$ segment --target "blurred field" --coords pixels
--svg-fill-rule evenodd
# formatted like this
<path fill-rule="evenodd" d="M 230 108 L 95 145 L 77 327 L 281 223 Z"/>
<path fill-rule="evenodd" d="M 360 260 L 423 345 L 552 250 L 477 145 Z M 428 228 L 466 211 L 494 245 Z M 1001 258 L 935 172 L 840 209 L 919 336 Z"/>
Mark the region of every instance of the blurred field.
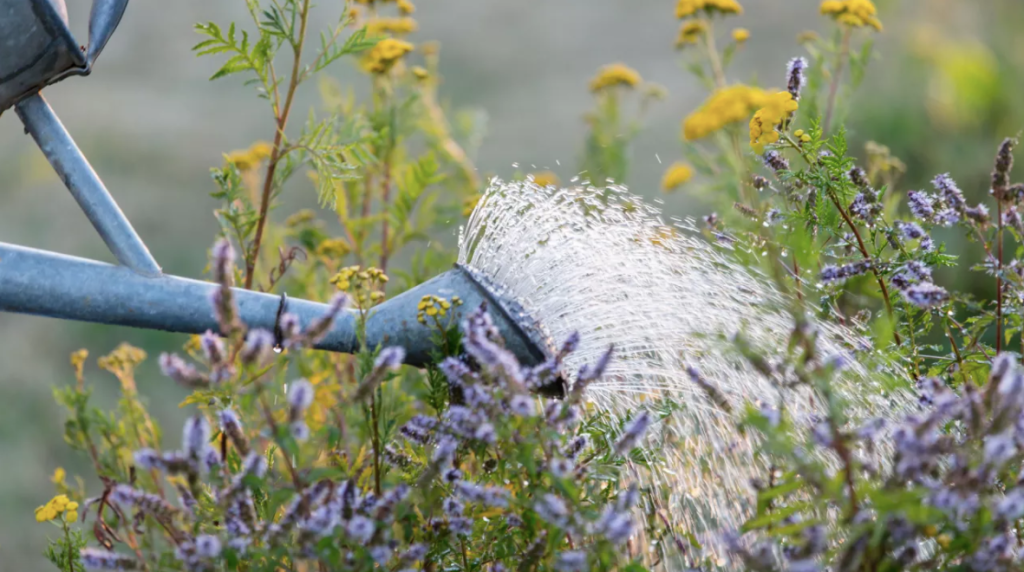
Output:
<path fill-rule="evenodd" d="M 677 27 L 670 2 L 564 0 L 557 2 L 423 0 L 416 15 L 421 27 L 414 40 L 439 39 L 445 95 L 455 106 L 479 108 L 489 114 L 488 134 L 477 163 L 485 172 L 509 177 L 516 169 L 550 168 L 566 180 L 574 174 L 585 131 L 582 115 L 591 102 L 586 83 L 600 65 L 621 60 L 668 89 L 669 98 L 654 107 L 634 150 L 630 184 L 635 193 L 658 197 L 657 182 L 668 163 L 680 156 L 679 122 L 705 95 L 685 71 L 672 47 Z M 195 21 L 246 20 L 242 0 L 134 2 L 91 77 L 70 79 L 44 93 L 168 273 L 199 277 L 216 228 L 208 169 L 221 162 L 221 154 L 273 135 L 263 103 L 234 79 L 207 82 L 216 60 L 197 60 L 190 51 Z M 975 198 L 985 193 L 992 154 L 1002 137 L 1020 131 L 1024 114 L 1024 41 L 1008 24 L 1022 21 L 1024 9 L 1016 0 L 986 0 L 982 11 L 973 0 L 878 1 L 887 30 L 879 38 L 881 51 L 852 110 L 858 117 L 851 126 L 858 152 L 869 138 L 890 146 L 911 168 L 906 185 L 921 186 L 935 173 L 950 171 Z M 61 418 L 50 397 L 51 387 L 72 381 L 67 354 L 83 346 L 91 352 L 87 376 L 109 400 L 116 390 L 114 379 L 95 368 L 95 360 L 124 340 L 147 349 L 153 357 L 139 375 L 139 389 L 150 399 L 170 441 L 177 441 L 180 392 L 156 374 L 155 354 L 180 345 L 183 337 L 0 314 L 0 464 L 0 571 L 49 569 L 40 554 L 51 528 L 33 522 L 32 509 L 50 498 L 49 476 L 57 465 L 76 475 L 84 461 L 67 453 L 61 439 Z M 10 111 L 0 118 L 0 240 L 110 261 L 110 255 Z M 793 38 L 804 29 L 825 29 L 813 0 L 746 0 L 747 13 L 734 23 L 752 30 L 751 47 L 739 55 L 731 76 L 738 80 L 756 75 L 763 84 L 780 84 L 786 60 L 802 52 Z M 669 197 L 665 208 L 673 215 L 704 214 L 682 194 Z M 88 2 L 70 2 L 74 29 L 84 43 Z M 316 89 L 309 85 L 296 107 L 301 113 L 317 105 Z M 293 188 L 293 199 L 315 206 L 314 189 Z M 344 61 L 331 72 L 343 82 L 356 76 Z M 332 15 L 341 2 L 319 8 Z M 939 279 L 964 280 L 964 272 Z"/>

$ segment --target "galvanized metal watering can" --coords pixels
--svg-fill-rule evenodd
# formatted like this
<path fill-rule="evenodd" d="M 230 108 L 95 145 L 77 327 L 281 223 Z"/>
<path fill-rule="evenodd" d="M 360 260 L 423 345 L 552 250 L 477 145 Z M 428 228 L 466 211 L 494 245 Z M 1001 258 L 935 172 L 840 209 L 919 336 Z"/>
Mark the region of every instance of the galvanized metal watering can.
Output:
<path fill-rule="evenodd" d="M 120 20 L 129 0 L 95 0 L 90 17 L 90 45 L 83 50 L 78 47 L 67 26 L 67 15 L 63 0 L 0 0 L 0 114 L 11 106 L 120 264 L 113 265 L 0 242 L 0 311 L 185 333 L 199 333 L 219 330 L 209 307 L 209 295 L 218 285 L 163 274 L 160 267 L 40 92 L 42 88 L 72 75 L 87 75 Z M 539 324 L 530 320 L 514 301 L 502 299 L 486 281 L 466 268 L 458 266 L 374 308 L 367 322 L 367 343 L 404 346 L 407 364 L 420 365 L 428 362 L 432 343 L 429 330 L 416 321 L 416 306 L 423 295 L 460 296 L 465 302 L 462 308 L 474 309 L 486 302 L 507 346 L 526 366 L 540 363 L 551 353 Z M 273 329 L 282 297 L 236 288 L 241 319 L 251 327 Z M 358 350 L 354 313 L 338 318 L 332 331 L 316 346 L 320 349 L 350 353 Z M 326 304 L 290 299 L 287 308 L 305 325 L 328 310 Z"/>

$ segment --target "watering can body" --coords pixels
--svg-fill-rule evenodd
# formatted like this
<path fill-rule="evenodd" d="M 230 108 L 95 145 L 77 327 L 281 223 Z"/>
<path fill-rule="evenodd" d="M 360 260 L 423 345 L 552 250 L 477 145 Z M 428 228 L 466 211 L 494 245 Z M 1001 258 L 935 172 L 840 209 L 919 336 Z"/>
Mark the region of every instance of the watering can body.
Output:
<path fill-rule="evenodd" d="M 0 0 L 0 113 L 27 97 L 32 96 L 43 88 L 71 75 L 86 75 L 90 73 L 92 64 L 111 36 L 127 6 L 127 0 L 95 0 L 90 17 L 90 40 L 87 48 L 81 48 L 69 30 L 67 10 L 64 0 Z"/>

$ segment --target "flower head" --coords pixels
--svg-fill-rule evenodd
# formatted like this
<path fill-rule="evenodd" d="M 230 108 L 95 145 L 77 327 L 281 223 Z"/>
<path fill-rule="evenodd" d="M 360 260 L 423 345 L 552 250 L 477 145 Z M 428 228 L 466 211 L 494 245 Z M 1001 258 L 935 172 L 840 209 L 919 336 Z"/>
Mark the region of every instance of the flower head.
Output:
<path fill-rule="evenodd" d="M 642 78 L 638 72 L 622 63 L 612 63 L 601 68 L 596 76 L 590 81 L 590 91 L 596 93 L 615 86 L 635 87 L 642 82 Z"/>
<path fill-rule="evenodd" d="M 768 97 L 764 106 L 756 112 L 750 123 L 750 145 L 759 154 L 764 153 L 764 145 L 777 142 L 780 136 L 774 127 L 781 123 L 794 111 L 798 108 L 798 104 L 790 92 L 786 91 L 774 94 Z"/>
<path fill-rule="evenodd" d="M 723 15 L 735 15 L 742 14 L 743 10 L 737 0 L 678 0 L 676 7 L 676 18 L 681 19 L 686 18 L 702 11 L 708 15 L 722 14 Z"/>
<path fill-rule="evenodd" d="M 745 43 L 750 37 L 750 31 L 745 28 L 737 28 L 732 31 L 731 35 L 733 40 L 738 44 Z"/>
<path fill-rule="evenodd" d="M 871 0 L 824 0 L 820 7 L 821 14 L 831 17 L 839 23 L 853 27 L 870 27 L 878 31 L 882 31 L 882 25 L 877 16 L 877 9 Z"/>
<path fill-rule="evenodd" d="M 687 182 L 692 178 L 694 173 L 693 169 L 690 165 L 680 162 L 676 162 L 666 171 L 662 179 L 661 185 L 663 192 L 668 192 L 674 190 Z"/>
<path fill-rule="evenodd" d="M 390 70 L 395 63 L 408 53 L 414 49 L 413 44 L 405 41 L 393 38 L 386 38 L 375 45 L 369 52 L 366 57 L 364 65 L 368 71 L 377 74 L 383 74 Z"/>
<path fill-rule="evenodd" d="M 678 49 L 687 45 L 696 44 L 705 33 L 707 33 L 708 27 L 706 21 L 699 20 L 690 20 L 685 22 L 681 25 L 677 39 L 675 44 Z"/>
<path fill-rule="evenodd" d="M 721 129 L 729 124 L 746 120 L 752 112 L 765 104 L 769 96 L 764 90 L 743 85 L 736 85 L 717 90 L 703 103 L 701 107 L 686 118 L 683 124 L 683 136 L 688 141 L 694 141 L 705 137 Z"/>

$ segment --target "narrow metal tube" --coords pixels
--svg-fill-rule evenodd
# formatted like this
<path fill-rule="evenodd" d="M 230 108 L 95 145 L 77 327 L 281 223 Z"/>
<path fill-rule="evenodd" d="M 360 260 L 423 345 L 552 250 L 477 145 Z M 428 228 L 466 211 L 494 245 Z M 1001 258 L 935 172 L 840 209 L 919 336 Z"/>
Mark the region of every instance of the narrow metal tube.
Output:
<path fill-rule="evenodd" d="M 184 333 L 202 333 L 208 330 L 219 331 L 211 310 L 211 295 L 219 286 L 213 283 L 170 276 L 145 277 L 120 266 L 7 244 L 0 243 L 0 311 Z M 507 312 L 494 307 L 494 296 L 475 283 L 466 270 L 455 268 L 393 298 L 371 310 L 366 325 L 366 340 L 370 347 L 398 345 L 406 349 L 406 363 L 417 366 L 429 363 L 435 343 L 433 330 L 418 323 L 416 306 L 424 295 L 431 294 L 448 298 L 458 295 L 465 303 L 452 310 L 456 320 L 487 301 L 494 310 L 491 314 L 509 349 L 526 365 L 535 365 L 544 359 L 545 351 L 530 339 Z M 279 296 L 235 288 L 234 292 L 241 319 L 251 328 L 273 329 L 280 300 Z M 315 346 L 319 349 L 348 353 L 357 351 L 360 345 L 356 336 L 357 313 L 349 310 L 338 319 L 329 334 Z M 327 313 L 328 305 L 297 299 L 288 299 L 287 311 L 297 315 L 302 326 Z"/>
<path fill-rule="evenodd" d="M 119 262 L 133 271 L 145 276 L 159 276 L 162 270 L 145 245 L 47 102 L 38 93 L 16 103 L 15 110 L 29 132 L 110 250 Z"/>

